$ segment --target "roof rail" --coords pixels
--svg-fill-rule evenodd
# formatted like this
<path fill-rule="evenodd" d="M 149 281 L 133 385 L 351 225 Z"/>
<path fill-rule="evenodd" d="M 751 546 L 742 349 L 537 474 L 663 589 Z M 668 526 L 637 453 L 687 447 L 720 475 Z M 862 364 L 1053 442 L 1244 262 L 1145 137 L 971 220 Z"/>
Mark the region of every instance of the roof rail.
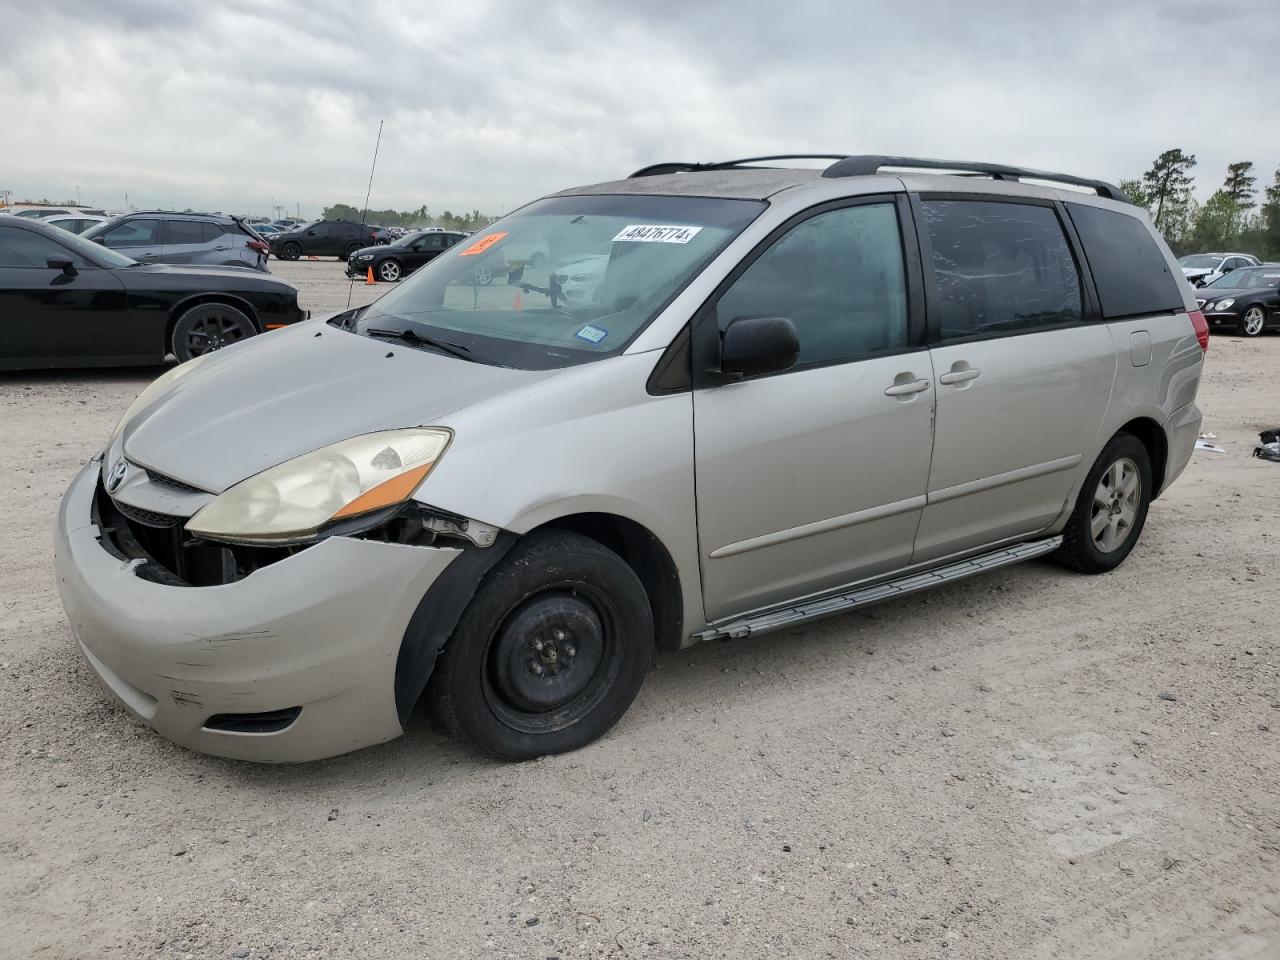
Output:
<path fill-rule="evenodd" d="M 809 159 L 840 160 L 845 158 L 846 154 L 789 154 L 783 155 L 762 156 L 706 163 L 680 162 L 667 162 L 650 165 L 640 169 L 629 175 L 628 179 L 684 172 L 704 171 L 748 167 L 752 164 L 785 160 Z"/>
<path fill-rule="evenodd" d="M 1099 196 L 1109 199 L 1129 203 L 1134 201 L 1118 187 L 1105 181 L 1063 174 L 992 163 L 940 160 L 878 155 L 859 155 L 840 158 L 823 172 L 824 179 L 877 174 L 882 167 L 897 167 L 913 169 L 957 171 L 990 176 L 997 180 L 1016 182 L 1024 178 L 1068 184 L 1093 189 Z"/>

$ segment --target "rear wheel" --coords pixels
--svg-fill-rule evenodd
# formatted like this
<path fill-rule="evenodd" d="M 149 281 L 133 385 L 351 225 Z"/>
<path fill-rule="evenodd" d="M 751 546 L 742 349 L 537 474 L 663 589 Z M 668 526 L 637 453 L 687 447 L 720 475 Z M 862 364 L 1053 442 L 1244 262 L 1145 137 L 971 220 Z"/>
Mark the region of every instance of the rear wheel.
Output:
<path fill-rule="evenodd" d="M 1257 337 L 1262 334 L 1265 326 L 1265 311 L 1261 305 L 1251 305 L 1244 312 L 1239 327 L 1240 333 L 1247 337 Z"/>
<path fill-rule="evenodd" d="M 180 363 L 208 353 L 255 335 L 256 329 L 248 316 L 234 307 L 219 303 L 197 305 L 189 309 L 179 317 L 174 326 L 171 341 L 172 351 Z"/>
<path fill-rule="evenodd" d="M 1095 463 L 1082 487 L 1075 507 L 1063 533 L 1064 542 L 1053 557 L 1064 566 L 1085 573 L 1100 573 L 1116 568 L 1134 547 L 1144 525 L 1153 487 L 1150 458 L 1144 445 L 1134 436 L 1122 432 L 1113 437 Z"/>
<path fill-rule="evenodd" d="M 536 532 L 517 544 L 481 585 L 446 647 L 430 682 L 437 714 L 451 733 L 464 735 L 487 753 L 506 760 L 525 760 L 580 748 L 607 732 L 629 707 L 643 682 L 653 647 L 653 624 L 648 597 L 636 574 L 619 556 L 593 540 L 563 530 Z"/>
<path fill-rule="evenodd" d="M 345 262 L 349 260 L 352 254 L 361 249 L 361 245 L 357 243 L 352 243 L 347 246 L 345 253 L 339 256 L 338 259 Z"/>
<path fill-rule="evenodd" d="M 301 250 L 298 243 L 291 241 L 283 244 L 280 249 L 279 254 L 280 259 L 288 261 L 295 261 L 299 258 Z"/>
<path fill-rule="evenodd" d="M 399 280 L 402 273 L 401 268 L 398 262 L 394 260 L 389 259 L 383 261 L 377 269 L 377 274 L 380 279 L 386 282 L 395 282 Z"/>

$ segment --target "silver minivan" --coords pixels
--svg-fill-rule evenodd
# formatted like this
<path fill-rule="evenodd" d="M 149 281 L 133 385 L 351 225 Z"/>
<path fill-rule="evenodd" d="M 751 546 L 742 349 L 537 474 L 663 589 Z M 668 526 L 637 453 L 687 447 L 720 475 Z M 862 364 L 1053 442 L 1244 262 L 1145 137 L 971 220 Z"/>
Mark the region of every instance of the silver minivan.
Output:
<path fill-rule="evenodd" d="M 1150 504 L 1187 466 L 1202 419 L 1195 398 L 1209 336 L 1190 289 L 1145 212 L 1104 182 L 994 165 L 849 155 L 820 170 L 762 166 L 791 158 L 651 166 L 624 180 L 571 189 L 533 202 L 455 246 L 371 305 L 255 338 L 171 369 L 140 394 L 63 499 L 56 538 L 61 599 L 86 660 L 130 712 L 178 743 L 214 754 L 272 762 L 322 758 L 397 737 L 423 694 L 446 727 L 499 758 L 524 759 L 581 747 L 614 726 L 637 694 L 654 650 L 756 635 L 1045 555 L 1082 574 L 1112 570 L 1134 549 Z M 582 297 L 566 297 L 564 267 L 596 258 L 602 266 Z M 545 249 L 541 270 L 507 257 L 508 248 Z"/>

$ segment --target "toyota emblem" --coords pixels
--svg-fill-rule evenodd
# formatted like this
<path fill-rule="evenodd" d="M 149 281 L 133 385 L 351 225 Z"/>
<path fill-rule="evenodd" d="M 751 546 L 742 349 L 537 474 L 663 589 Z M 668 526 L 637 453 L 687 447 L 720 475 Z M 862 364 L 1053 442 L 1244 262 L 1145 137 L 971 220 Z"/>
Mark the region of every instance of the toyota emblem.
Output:
<path fill-rule="evenodd" d="M 111 471 L 106 480 L 106 488 L 109 493 L 113 493 L 118 490 L 124 481 L 128 473 L 128 463 L 122 458 Z"/>

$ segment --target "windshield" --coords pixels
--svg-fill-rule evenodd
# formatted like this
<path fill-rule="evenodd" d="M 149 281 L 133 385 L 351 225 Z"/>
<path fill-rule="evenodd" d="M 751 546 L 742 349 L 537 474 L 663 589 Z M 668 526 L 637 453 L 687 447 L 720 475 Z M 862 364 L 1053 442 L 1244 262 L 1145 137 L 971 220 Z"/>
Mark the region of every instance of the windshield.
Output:
<path fill-rule="evenodd" d="M 58 241 L 64 245 L 70 247 L 91 262 L 107 268 L 129 267 L 137 265 L 137 261 L 88 239 L 84 235 L 69 233 L 65 236 L 59 234 Z M 111 221 L 105 223 L 96 224 L 85 232 L 95 234 L 101 233 Z"/>
<path fill-rule="evenodd" d="M 407 333 L 405 343 L 424 349 L 462 348 L 468 360 L 527 369 L 554 369 L 593 360 L 620 352 L 713 257 L 766 207 L 761 201 L 639 195 L 554 197 L 538 201 L 459 242 L 366 309 L 356 324 L 355 332 L 378 337 Z M 446 343 L 446 348 L 432 347 L 430 340 Z"/>
<path fill-rule="evenodd" d="M 1229 273 L 1205 286 L 1207 287 L 1237 289 L 1260 288 L 1274 288 L 1280 285 L 1280 267 L 1251 267 L 1238 269 Z"/>
<path fill-rule="evenodd" d="M 1224 258 L 1220 256 L 1206 255 L 1191 255 L 1180 258 L 1178 262 L 1180 266 L 1185 267 L 1211 269 L 1215 268 L 1222 262 Z"/>

